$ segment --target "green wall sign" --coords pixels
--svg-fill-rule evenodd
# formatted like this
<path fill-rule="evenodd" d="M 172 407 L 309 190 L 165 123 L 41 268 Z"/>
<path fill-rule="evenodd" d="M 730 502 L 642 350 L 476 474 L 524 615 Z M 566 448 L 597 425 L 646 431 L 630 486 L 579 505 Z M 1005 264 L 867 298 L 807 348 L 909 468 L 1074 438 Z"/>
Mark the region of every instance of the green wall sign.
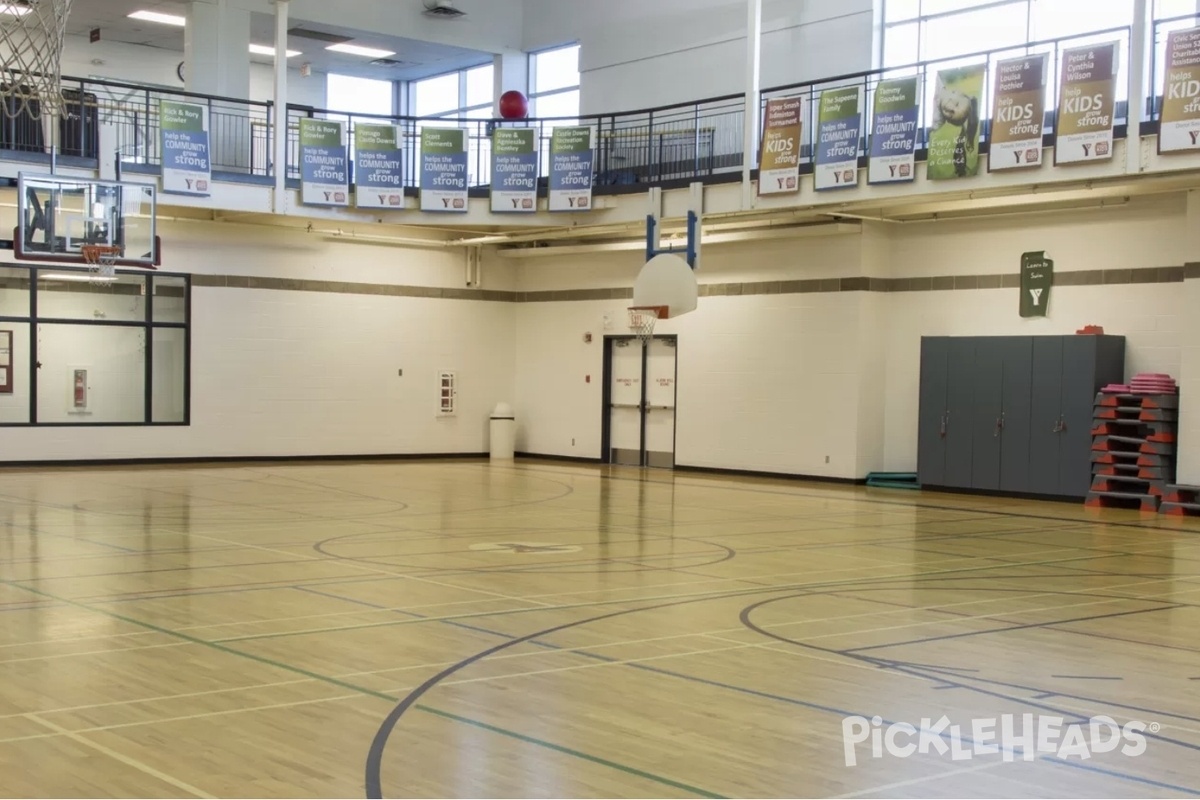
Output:
<path fill-rule="evenodd" d="M 1046 317 L 1053 280 L 1053 261 L 1047 258 L 1044 251 L 1022 253 L 1021 262 L 1020 303 L 1020 317 Z"/>

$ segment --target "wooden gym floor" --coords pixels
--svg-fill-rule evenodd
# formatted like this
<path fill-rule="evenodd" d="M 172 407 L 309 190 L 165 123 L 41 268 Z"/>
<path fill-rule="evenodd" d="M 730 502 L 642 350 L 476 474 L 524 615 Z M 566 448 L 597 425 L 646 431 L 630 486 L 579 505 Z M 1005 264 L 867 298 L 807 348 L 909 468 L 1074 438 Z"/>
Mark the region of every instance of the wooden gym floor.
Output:
<path fill-rule="evenodd" d="M 1200 793 L 1200 523 L 1055 504 L 536 462 L 442 461 L 0 472 L 0 794 L 15 796 L 277 797 L 448 796 L 950 796 L 1167 797 Z M 1145 751 L 1007 762 L 999 755 L 872 757 L 868 742 L 846 766 L 842 721 L 852 714 L 917 725 L 944 715 L 971 736 L 973 720 L 1026 714 L 1081 722 L 1100 714 L 1148 725 Z"/>

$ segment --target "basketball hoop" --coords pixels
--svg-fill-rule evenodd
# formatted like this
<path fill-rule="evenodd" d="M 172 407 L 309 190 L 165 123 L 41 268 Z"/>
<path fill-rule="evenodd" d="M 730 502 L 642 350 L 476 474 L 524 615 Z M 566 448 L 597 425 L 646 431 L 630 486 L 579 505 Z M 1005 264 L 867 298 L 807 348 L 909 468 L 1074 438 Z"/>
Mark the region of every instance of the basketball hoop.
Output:
<path fill-rule="evenodd" d="M 82 245 L 81 252 L 84 262 L 88 265 L 90 273 L 94 276 L 105 279 L 115 279 L 115 267 L 123 252 L 123 248 L 115 245 Z"/>
<path fill-rule="evenodd" d="M 0 49 L 6 53 L 0 70 L 0 114 L 7 118 L 35 120 L 58 117 L 64 108 L 61 87 L 60 62 L 67 21 L 73 0 L 3 0 L 0 4 Z"/>
<path fill-rule="evenodd" d="M 637 306 L 628 308 L 630 328 L 640 341 L 646 342 L 652 339 L 656 321 L 661 318 L 665 319 L 668 315 L 669 306 Z"/>

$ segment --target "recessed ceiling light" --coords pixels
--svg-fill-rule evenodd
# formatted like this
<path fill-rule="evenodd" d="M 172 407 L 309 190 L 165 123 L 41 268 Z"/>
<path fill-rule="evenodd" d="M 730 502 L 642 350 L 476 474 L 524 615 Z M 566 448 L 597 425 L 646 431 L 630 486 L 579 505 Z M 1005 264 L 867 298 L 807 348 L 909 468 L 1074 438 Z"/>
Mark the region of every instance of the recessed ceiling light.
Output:
<path fill-rule="evenodd" d="M 146 10 L 140 10 L 129 14 L 128 18 L 168 25 L 181 27 L 186 26 L 186 17 L 182 16 L 163 13 Z"/>
<path fill-rule="evenodd" d="M 259 55 L 274 57 L 276 52 L 274 47 L 258 44 L 251 43 L 249 46 L 249 52 Z M 302 54 L 302 52 L 288 49 L 286 52 L 286 57 L 291 58 Z"/>
<path fill-rule="evenodd" d="M 385 58 L 395 55 L 395 51 L 386 50 L 366 47 L 345 43 L 329 45 L 326 49 L 332 51 L 371 58 Z"/>
<path fill-rule="evenodd" d="M 15 16 L 26 16 L 31 10 L 28 6 L 15 3 L 0 3 L 0 14 Z"/>

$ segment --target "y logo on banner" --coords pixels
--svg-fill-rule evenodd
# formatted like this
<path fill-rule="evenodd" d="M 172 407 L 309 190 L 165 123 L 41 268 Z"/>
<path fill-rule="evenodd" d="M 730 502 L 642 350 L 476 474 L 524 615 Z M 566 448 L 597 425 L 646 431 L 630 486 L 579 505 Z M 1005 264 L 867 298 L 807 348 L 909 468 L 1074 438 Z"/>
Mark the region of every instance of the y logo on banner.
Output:
<path fill-rule="evenodd" d="M 1021 256 L 1020 303 L 1020 317 L 1047 317 L 1050 292 L 1053 282 L 1053 261 L 1045 257 L 1044 251 L 1026 252 Z"/>

